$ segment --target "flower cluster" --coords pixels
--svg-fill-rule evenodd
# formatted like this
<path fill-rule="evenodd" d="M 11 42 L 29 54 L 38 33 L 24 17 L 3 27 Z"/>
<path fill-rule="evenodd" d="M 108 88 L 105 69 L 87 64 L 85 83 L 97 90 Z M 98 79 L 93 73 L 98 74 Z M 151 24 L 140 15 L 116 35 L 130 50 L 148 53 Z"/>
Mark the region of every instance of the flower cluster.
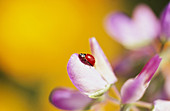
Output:
<path fill-rule="evenodd" d="M 65 110 L 85 110 L 90 108 L 95 109 L 96 104 L 103 102 L 107 99 L 110 99 L 114 103 L 119 105 L 121 111 L 134 110 L 138 110 L 139 107 L 147 108 L 154 111 L 170 111 L 170 87 L 169 89 L 170 81 L 170 68 L 169 70 L 170 62 L 170 49 L 169 45 L 170 31 L 170 2 L 162 13 L 160 19 L 156 17 L 150 8 L 144 4 L 137 6 L 135 10 L 131 19 L 126 15 L 124 13 L 120 12 L 113 13 L 108 16 L 105 21 L 105 28 L 107 32 L 112 38 L 116 40 L 126 48 L 129 49 L 119 60 L 115 62 L 113 60 L 113 67 L 109 62 L 103 51 L 97 41 L 94 37 L 89 40 L 90 44 L 91 54 L 80 53 L 80 54 L 74 53 L 70 58 L 67 65 L 67 71 L 70 78 L 72 82 L 79 91 L 71 89 L 65 88 L 57 88 L 52 91 L 50 95 L 50 102 L 58 108 Z M 116 87 L 115 83 L 123 77 L 127 77 L 134 73 L 137 67 L 137 64 L 141 64 L 143 63 L 145 64 L 142 70 L 135 75 L 137 77 L 131 78 L 124 82 L 119 92 Z M 164 79 L 163 87 L 159 88 L 154 88 L 159 92 L 154 92 L 146 93 L 149 86 L 153 89 L 155 89 L 151 87 L 160 86 L 159 81 L 153 82 L 153 86 L 151 81 L 153 77 L 160 79 L 163 75 Z M 112 89 L 117 97 L 110 96 L 108 92 Z M 147 95 L 147 99 L 142 99 L 148 102 L 140 101 L 145 94 Z M 149 59 L 149 61 L 145 61 Z"/>

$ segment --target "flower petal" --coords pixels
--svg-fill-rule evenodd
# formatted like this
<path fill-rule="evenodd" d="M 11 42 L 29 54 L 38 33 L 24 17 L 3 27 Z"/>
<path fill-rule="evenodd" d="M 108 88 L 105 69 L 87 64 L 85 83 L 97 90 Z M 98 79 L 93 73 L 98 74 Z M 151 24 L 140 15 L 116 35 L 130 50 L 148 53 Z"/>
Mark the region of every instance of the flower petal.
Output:
<path fill-rule="evenodd" d="M 139 32 L 138 32 L 140 35 L 140 40 L 150 41 L 151 40 L 159 35 L 160 31 L 160 26 L 159 21 L 152 10 L 146 5 L 142 4 L 140 5 L 138 5 L 135 9 L 133 15 L 133 20 Z"/>
<path fill-rule="evenodd" d="M 159 56 L 159 55 L 156 54 L 155 56 L 150 59 L 139 74 L 138 77 L 139 79 L 139 76 L 144 76 L 145 78 L 145 83 L 151 82 L 150 81 L 151 79 L 158 68 L 161 61 L 162 60 Z"/>
<path fill-rule="evenodd" d="M 110 84 L 114 84 L 117 80 L 117 79 L 114 73 L 110 64 L 101 48 L 95 38 L 94 37 L 90 39 L 90 43 L 91 51 L 93 55 L 95 58 L 96 64 L 95 62 L 95 67 L 96 69 L 106 81 Z"/>
<path fill-rule="evenodd" d="M 134 11 L 132 20 L 127 16 L 124 14 L 119 12 L 111 14 L 107 17 L 105 24 L 106 30 L 110 36 L 117 40 L 119 42 L 127 48 L 132 49 L 134 49 L 145 46 L 146 45 L 151 42 L 151 40 L 158 36 L 158 35 L 160 32 L 160 25 L 158 20 L 154 14 L 148 6 L 144 5 L 138 5 L 140 6 L 136 7 L 135 11 Z"/>
<path fill-rule="evenodd" d="M 124 84 L 121 89 L 121 96 L 122 102 L 123 104 L 127 103 L 131 103 L 135 102 L 141 98 L 145 92 L 145 91 L 149 84 L 151 80 L 151 79 L 156 71 L 160 63 L 161 59 L 158 55 L 155 55 L 154 57 L 150 59 L 150 60 L 144 67 L 141 72 L 136 78 L 127 80 Z"/>
<path fill-rule="evenodd" d="M 72 90 L 73 89 L 63 88 L 57 88 L 53 90 L 50 95 L 50 101 L 55 107 L 65 110 L 78 110 L 83 109 L 89 105 L 92 101 L 92 99 L 91 99 L 86 96 L 82 94 L 78 91 Z"/>
<path fill-rule="evenodd" d="M 146 89 L 146 86 L 143 84 L 144 82 L 142 78 L 138 79 L 128 79 L 124 84 L 121 89 L 121 99 L 123 104 L 136 102 L 138 100 L 142 97 Z"/>
<path fill-rule="evenodd" d="M 90 94 L 95 93 L 97 91 L 104 89 L 106 86 L 107 88 L 107 83 L 103 79 L 99 73 L 94 67 L 87 65 L 86 65 L 80 61 L 79 56 L 78 58 L 78 54 L 73 54 L 70 58 L 69 62 L 68 63 L 67 68 L 68 74 L 71 80 L 76 87 L 82 92 L 89 95 Z"/>
<path fill-rule="evenodd" d="M 106 25 L 105 23 L 106 30 L 108 34 L 119 42 L 126 47 L 128 47 L 132 44 L 133 45 L 136 41 L 137 36 L 137 32 L 135 28 L 135 26 L 132 20 L 127 16 L 123 13 L 117 12 L 118 13 L 114 13 L 109 15 L 106 20 Z"/>
<path fill-rule="evenodd" d="M 167 6 L 162 13 L 161 18 L 161 31 L 164 36 L 169 38 L 170 36 L 170 4 L 169 2 Z"/>
<path fill-rule="evenodd" d="M 162 100 L 157 100 L 155 101 L 154 102 L 154 107 L 153 111 L 170 111 L 170 101 Z"/>

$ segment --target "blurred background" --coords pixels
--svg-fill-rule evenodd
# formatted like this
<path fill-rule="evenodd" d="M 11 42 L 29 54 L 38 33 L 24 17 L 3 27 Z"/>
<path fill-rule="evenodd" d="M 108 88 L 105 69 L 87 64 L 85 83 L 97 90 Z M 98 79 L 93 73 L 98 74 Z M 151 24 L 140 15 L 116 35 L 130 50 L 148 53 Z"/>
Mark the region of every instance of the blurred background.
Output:
<path fill-rule="evenodd" d="M 158 17 L 161 12 L 169 0 L 30 0 L 26 1 L 22 0 L 0 0 L 0 99 L 1 97 L 0 106 L 0 111 L 60 111 L 49 103 L 49 93 L 56 87 L 62 86 L 75 88 L 67 74 L 66 66 L 71 54 L 85 52 L 90 54 L 89 38 L 95 36 L 110 61 L 116 59 L 121 53 L 123 51 L 123 47 L 107 35 L 104 29 L 104 18 L 111 12 L 118 10 L 123 11 L 131 16 L 132 11 L 137 4 L 142 3 L 146 3 L 151 7 Z"/>

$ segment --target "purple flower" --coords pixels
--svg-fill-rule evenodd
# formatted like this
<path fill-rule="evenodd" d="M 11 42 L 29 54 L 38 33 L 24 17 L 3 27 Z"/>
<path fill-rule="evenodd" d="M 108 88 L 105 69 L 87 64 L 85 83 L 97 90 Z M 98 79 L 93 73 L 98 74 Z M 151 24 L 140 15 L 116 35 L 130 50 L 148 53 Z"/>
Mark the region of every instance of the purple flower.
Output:
<path fill-rule="evenodd" d="M 106 28 L 107 33 L 112 37 L 123 45 L 127 48 L 131 49 L 135 49 L 149 44 L 153 39 L 157 37 L 160 31 L 160 25 L 158 20 L 152 11 L 148 6 L 144 5 L 140 5 L 138 6 L 137 6 L 133 14 L 132 19 L 131 19 L 126 15 L 123 13 L 119 12 L 111 14 L 107 17 L 105 26 Z"/>
<path fill-rule="evenodd" d="M 150 59 L 150 61 L 146 64 L 142 70 L 138 75 L 136 78 L 130 79 L 125 82 L 121 89 L 121 96 L 122 102 L 123 104 L 136 102 L 138 100 L 142 97 L 149 84 L 151 80 L 151 79 L 158 68 L 161 61 L 161 58 L 157 55 L 154 56 L 154 57 Z"/>
<path fill-rule="evenodd" d="M 153 111 L 170 111 L 170 101 L 162 100 L 157 100 L 155 101 L 154 102 L 154 107 Z"/>
<path fill-rule="evenodd" d="M 76 87 L 82 92 L 92 98 L 96 98 L 96 97 L 100 96 L 109 89 L 111 85 L 115 83 L 117 80 L 117 78 L 115 76 L 110 64 L 107 59 L 98 43 L 95 38 L 90 38 L 90 46 L 93 57 L 94 55 L 95 61 L 95 65 L 93 66 L 87 65 L 80 61 L 78 54 L 74 54 L 71 56 L 69 61 L 67 67 L 68 74 L 71 80 Z"/>
<path fill-rule="evenodd" d="M 65 110 L 75 110 L 73 111 L 77 110 L 84 109 L 92 102 L 92 99 L 88 98 L 89 97 L 82 94 L 78 91 L 72 90 L 73 89 L 63 88 L 57 88 L 53 90 L 50 95 L 50 101 L 55 107 Z"/>
<path fill-rule="evenodd" d="M 162 35 L 168 38 L 170 37 L 170 2 L 166 7 L 162 13 L 161 18 L 161 31 Z"/>

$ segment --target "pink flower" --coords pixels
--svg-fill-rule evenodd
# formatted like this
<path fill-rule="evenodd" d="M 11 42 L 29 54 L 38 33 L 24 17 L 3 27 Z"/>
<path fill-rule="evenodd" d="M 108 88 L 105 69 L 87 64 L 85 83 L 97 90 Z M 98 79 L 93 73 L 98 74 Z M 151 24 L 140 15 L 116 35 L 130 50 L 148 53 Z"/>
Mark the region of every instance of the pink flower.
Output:
<path fill-rule="evenodd" d="M 131 49 L 135 49 L 149 44 L 153 39 L 157 37 L 160 31 L 160 27 L 158 19 L 156 17 L 152 11 L 148 6 L 144 5 L 140 5 L 136 7 L 132 17 L 132 19 L 131 19 L 126 15 L 123 13 L 119 12 L 111 14 L 107 17 L 105 26 L 106 28 L 107 33 L 112 37 L 123 45 L 127 48 Z"/>
<path fill-rule="evenodd" d="M 162 100 L 157 100 L 155 101 L 154 102 L 154 107 L 153 111 L 170 111 L 170 101 Z"/>
<path fill-rule="evenodd" d="M 94 55 L 95 61 L 95 65 L 93 66 L 87 65 L 82 62 L 79 57 L 78 54 L 74 54 L 71 56 L 69 61 L 67 67 L 68 74 L 71 80 L 76 87 L 82 92 L 92 98 L 94 98 L 100 96 L 109 89 L 111 85 L 115 83 L 117 80 L 117 78 L 115 76 L 113 71 L 112 70 L 111 66 L 101 48 L 95 38 L 90 38 L 90 46 L 93 57 Z"/>
<path fill-rule="evenodd" d="M 170 37 L 170 3 L 169 3 L 162 13 L 161 18 L 161 31 L 162 35 L 168 38 Z"/>
<path fill-rule="evenodd" d="M 121 96 L 122 102 L 123 104 L 136 102 L 137 101 L 142 97 L 145 92 L 145 91 L 149 85 L 149 84 L 151 80 L 151 79 L 158 68 L 161 61 L 161 58 L 157 55 L 154 56 L 154 57 L 150 59 L 150 61 L 146 64 L 142 70 L 138 75 L 137 77 L 127 80 L 124 84 L 121 89 Z"/>

